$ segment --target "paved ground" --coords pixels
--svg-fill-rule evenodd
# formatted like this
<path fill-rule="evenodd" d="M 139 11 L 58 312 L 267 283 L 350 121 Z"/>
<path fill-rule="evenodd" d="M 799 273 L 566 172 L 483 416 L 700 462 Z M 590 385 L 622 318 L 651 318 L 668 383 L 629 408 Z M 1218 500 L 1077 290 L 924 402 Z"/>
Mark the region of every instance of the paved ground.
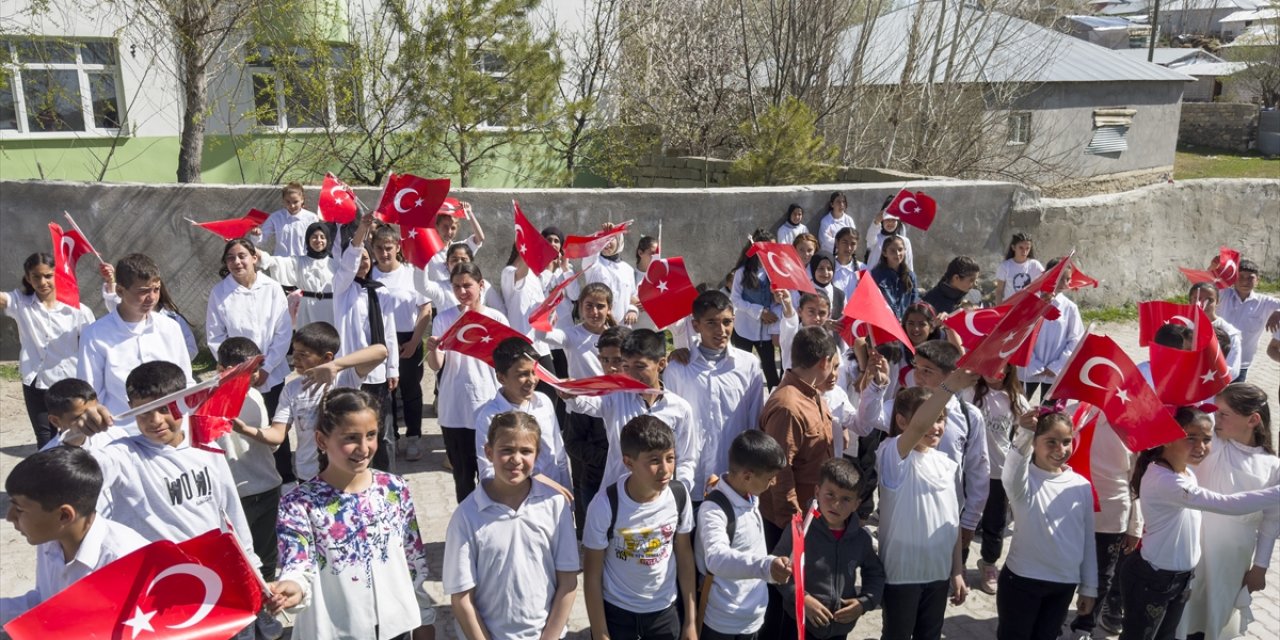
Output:
<path fill-rule="evenodd" d="M 438 425 L 430 419 L 425 428 L 430 452 L 420 462 L 408 463 L 401 459 L 397 471 L 410 479 L 418 511 L 420 524 L 435 574 L 439 575 L 444 545 L 443 540 L 449 517 L 455 507 L 451 475 L 442 470 L 443 448 Z M 0 481 L 17 460 L 33 451 L 34 439 L 24 414 L 20 386 L 4 382 L 0 387 Z M 996 619 L 995 598 L 975 590 L 964 605 L 948 609 L 943 638 L 987 640 L 995 637 Z M 0 595 L 15 595 L 29 588 L 34 578 L 34 552 L 11 527 L 0 527 Z M 1248 638 L 1259 640 L 1277 640 L 1280 636 L 1280 565 L 1278 561 L 1267 574 L 1268 587 L 1255 602 L 1254 609 L 1257 619 Z M 1264 350 L 1260 349 L 1259 360 L 1251 371 L 1251 381 L 1262 386 L 1272 396 L 1272 414 L 1280 422 L 1280 413 L 1277 409 L 1276 392 L 1280 385 L 1279 365 L 1266 359 Z M 1145 349 L 1137 348 L 1136 325 L 1103 325 L 1094 331 L 1114 337 L 1137 362 L 1145 359 Z M 447 598 L 443 594 L 439 581 L 430 584 L 438 603 L 438 638 L 454 638 Z M 580 587 L 570 625 L 570 638 L 589 638 L 586 612 Z M 873 612 L 861 621 L 850 637 L 856 639 L 877 639 L 880 634 L 880 616 Z M 976 548 L 969 567 L 970 581 L 975 579 Z M 8 496 L 0 493 L 0 508 L 7 510 Z M 424 382 L 429 402 L 431 382 Z"/>

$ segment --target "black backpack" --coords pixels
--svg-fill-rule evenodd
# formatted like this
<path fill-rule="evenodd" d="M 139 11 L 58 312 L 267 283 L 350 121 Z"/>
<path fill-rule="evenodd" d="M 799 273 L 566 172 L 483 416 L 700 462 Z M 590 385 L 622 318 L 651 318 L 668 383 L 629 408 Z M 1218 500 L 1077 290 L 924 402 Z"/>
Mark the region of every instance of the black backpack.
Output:
<path fill-rule="evenodd" d="M 607 486 L 606 493 L 611 513 L 609 526 L 606 533 L 606 539 L 612 541 L 618 514 L 618 482 Z M 688 491 L 680 481 L 673 481 L 670 485 L 676 503 L 678 515 L 677 524 L 677 532 L 683 523 L 683 513 L 689 497 Z"/>

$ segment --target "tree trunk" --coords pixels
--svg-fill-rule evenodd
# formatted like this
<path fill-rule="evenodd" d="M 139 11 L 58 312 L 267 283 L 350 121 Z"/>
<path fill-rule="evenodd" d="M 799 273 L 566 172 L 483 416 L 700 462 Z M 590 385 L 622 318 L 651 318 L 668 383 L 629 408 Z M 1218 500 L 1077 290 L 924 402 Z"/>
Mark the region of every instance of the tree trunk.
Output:
<path fill-rule="evenodd" d="M 205 114 L 208 98 L 207 75 L 205 68 L 200 62 L 200 55 L 191 47 L 180 45 L 180 62 L 182 66 L 182 79 L 184 104 L 177 173 L 177 182 L 182 183 L 201 183 L 203 145 L 205 130 Z"/>
<path fill-rule="evenodd" d="M 458 160 L 459 168 L 459 187 L 464 188 L 469 187 L 470 175 L 470 168 L 471 162 L 468 156 L 468 150 L 465 138 L 460 136 Z"/>

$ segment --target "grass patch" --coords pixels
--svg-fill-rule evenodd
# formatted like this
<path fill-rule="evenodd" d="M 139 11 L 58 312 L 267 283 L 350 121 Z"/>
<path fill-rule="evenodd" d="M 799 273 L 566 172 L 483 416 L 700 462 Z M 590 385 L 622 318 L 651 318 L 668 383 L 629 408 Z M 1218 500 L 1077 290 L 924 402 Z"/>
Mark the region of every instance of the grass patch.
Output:
<path fill-rule="evenodd" d="M 1242 153 L 1188 146 L 1178 147 L 1175 160 L 1174 179 L 1229 178 L 1263 178 L 1280 179 L 1280 158 L 1267 158 L 1255 151 Z"/>
<path fill-rule="evenodd" d="M 0 380 L 11 382 L 21 382 L 21 377 L 17 363 L 4 363 L 0 365 Z"/>
<path fill-rule="evenodd" d="M 216 371 L 217 367 L 217 363 L 211 352 L 207 348 L 202 347 L 195 358 L 192 362 L 192 371 L 193 377 L 197 380 L 202 380 L 203 377 Z"/>
<path fill-rule="evenodd" d="M 1269 279 L 1261 277 L 1255 287 L 1255 291 L 1266 293 L 1280 293 L 1280 279 Z"/>
<path fill-rule="evenodd" d="M 1127 302 L 1124 306 L 1116 307 L 1087 308 L 1081 310 L 1081 317 L 1086 326 L 1093 323 L 1107 323 L 1136 322 L 1138 318 L 1138 311 L 1136 305 Z"/>

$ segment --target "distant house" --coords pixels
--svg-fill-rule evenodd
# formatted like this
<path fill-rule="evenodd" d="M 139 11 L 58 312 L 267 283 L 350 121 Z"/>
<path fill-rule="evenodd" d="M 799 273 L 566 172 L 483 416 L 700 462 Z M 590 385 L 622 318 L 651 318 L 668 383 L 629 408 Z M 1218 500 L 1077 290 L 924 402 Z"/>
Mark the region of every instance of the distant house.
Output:
<path fill-rule="evenodd" d="M 1273 7 L 1239 11 L 1230 14 L 1226 17 L 1219 21 L 1221 32 L 1226 39 L 1234 39 L 1252 27 L 1256 25 L 1280 22 L 1280 5 Z"/>
<path fill-rule="evenodd" d="M 1223 19 L 1242 11 L 1252 11 L 1267 8 L 1271 5 L 1270 0 L 1168 0 L 1161 2 L 1158 22 L 1159 32 L 1167 37 L 1183 35 L 1200 35 L 1213 36 L 1223 39 L 1229 39 L 1239 32 L 1237 28 L 1222 23 Z"/>
<path fill-rule="evenodd" d="M 1139 24 L 1125 17 L 1107 16 L 1073 15 L 1066 18 L 1064 31 L 1073 36 L 1109 49 L 1125 49 L 1145 46 L 1150 34 L 1150 27 L 1145 24 Z"/>
<path fill-rule="evenodd" d="M 1246 63 L 1229 61 L 1198 48 L 1155 48 L 1152 63 L 1195 77 L 1196 81 L 1185 88 L 1183 101 L 1194 102 L 1213 101 L 1224 97 L 1224 79 L 1243 70 L 1247 67 Z M 1117 53 L 1135 59 L 1146 61 L 1148 56 L 1147 49 L 1117 50 Z M 1242 98 L 1242 96 L 1227 96 L 1233 98 Z"/>
<path fill-rule="evenodd" d="M 1122 16 L 1145 15 L 1150 12 L 1150 0 L 1092 0 L 1086 4 L 1095 14 L 1103 16 Z"/>

